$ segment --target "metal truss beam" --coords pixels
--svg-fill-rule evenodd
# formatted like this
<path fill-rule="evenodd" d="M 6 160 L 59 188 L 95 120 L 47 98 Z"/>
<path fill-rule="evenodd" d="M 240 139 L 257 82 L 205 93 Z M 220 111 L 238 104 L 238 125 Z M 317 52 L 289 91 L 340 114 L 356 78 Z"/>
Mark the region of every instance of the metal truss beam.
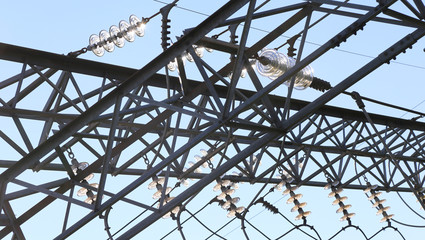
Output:
<path fill-rule="evenodd" d="M 343 188 L 360 190 L 366 187 L 358 180 L 366 176 L 379 185 L 377 190 L 404 192 L 414 192 L 419 199 L 417 191 L 424 184 L 425 156 L 425 123 L 414 120 L 408 120 L 325 105 L 373 71 L 405 51 L 425 35 L 421 20 L 389 10 L 395 0 L 381 1 L 376 7 L 333 1 L 316 0 L 262 12 L 254 12 L 255 1 L 251 1 L 245 17 L 227 18 L 249 1 L 231 1 L 197 27 L 189 31 L 177 42 L 140 70 L 91 61 L 0 43 L 0 59 L 23 63 L 22 73 L 0 82 L 0 89 L 7 88 L 15 84 L 19 86 L 14 97 L 1 102 L 0 116 L 12 119 L 24 142 L 24 148 L 0 130 L 1 140 L 23 157 L 19 160 L 0 160 L 0 168 L 7 168 L 0 176 L 0 199 L 4 213 L 0 215 L 0 238 L 13 232 L 19 238 L 25 238 L 21 226 L 56 200 L 65 202 L 67 206 L 63 228 L 57 239 L 67 238 L 96 217 L 108 212 L 117 202 L 129 204 L 148 213 L 117 239 L 131 239 L 177 207 L 183 208 L 201 191 L 214 181 L 228 179 L 234 182 L 247 182 L 251 184 L 278 184 L 283 178 L 274 176 L 275 172 L 284 173 L 294 179 L 291 185 L 323 187 L 327 184 L 327 179 L 338 180 Z M 272 92 L 289 81 L 304 68 L 329 51 L 349 39 L 371 21 L 416 28 L 411 32 L 312 102 L 298 100 L 291 97 L 291 86 L 287 97 L 275 96 Z M 296 64 L 275 80 L 264 85 L 248 61 L 258 58 L 258 52 L 297 25 L 304 25 Z M 356 18 L 356 21 L 306 56 L 301 58 L 311 23 L 311 16 L 315 11 Z M 294 11 L 292 15 L 250 46 L 246 46 L 250 37 L 249 24 L 253 20 Z M 178 60 L 179 77 L 157 74 L 158 70 L 185 52 L 191 54 L 201 79 L 190 79 L 189 67 Z M 218 39 L 204 37 L 211 29 L 241 23 L 245 24 L 240 44 L 229 43 Z M 194 44 L 210 48 L 234 56 L 219 71 L 196 55 Z M 157 189 L 163 192 L 156 203 L 143 199 L 133 199 L 129 194 L 162 176 L 165 182 Z M 44 105 L 40 110 L 19 108 L 21 102 L 43 83 L 49 86 L 50 92 Z M 67 178 L 35 184 L 19 177 L 27 168 L 41 174 L 51 171 L 64 173 Z M 9 202 L 37 193 L 47 194 L 42 200 L 35 203 L 20 216 L 16 216 Z M 39 145 L 33 146 L 22 123 L 26 119 L 43 122 L 42 134 L 37 140 Z M 90 165 L 82 170 L 75 170 L 75 161 L 69 150 L 81 147 L 88 151 Z M 85 92 L 78 85 L 76 72 L 103 80 L 99 88 Z M 73 198 L 75 186 L 80 186 L 92 194 L 96 193 L 99 199 L 90 204 Z M 107 180 L 126 176 L 134 177 L 131 182 L 115 192 L 107 190 Z M 78 205 L 91 210 L 68 226 L 71 205 Z M 240 74 L 243 68 L 247 69 L 254 91 L 241 88 Z M 99 172 L 100 186 L 96 188 L 88 184 L 86 177 Z M 202 146 L 202 156 L 195 157 L 196 163 L 189 161 L 194 149 Z M 179 189 L 180 183 L 189 178 L 194 180 L 194 184 L 185 190 Z M 24 190 L 5 193 L 8 184 L 23 186 Z M 323 8 L 322 3 L 345 7 L 347 11 Z M 27 77 L 35 80 L 20 91 L 21 84 Z M 401 20 L 396 20 L 378 17 L 382 12 Z M 74 86 L 76 93 L 72 98 L 66 90 Z M 176 183 L 171 194 L 165 194 L 166 187 L 171 187 Z M 422 15 L 421 4 L 415 3 L 419 10 L 415 15 Z M 202 167 L 208 166 L 205 173 L 196 172 Z M 63 152 L 68 151 L 71 165 Z M 260 159 L 268 159 L 260 168 Z M 230 175 L 231 170 L 239 171 L 237 175 Z M 90 106 L 92 99 L 100 100 Z M 53 76 L 60 75 L 55 83 Z M 128 152 L 134 147 L 139 150 Z M 176 196 L 170 201 L 166 198 Z"/>

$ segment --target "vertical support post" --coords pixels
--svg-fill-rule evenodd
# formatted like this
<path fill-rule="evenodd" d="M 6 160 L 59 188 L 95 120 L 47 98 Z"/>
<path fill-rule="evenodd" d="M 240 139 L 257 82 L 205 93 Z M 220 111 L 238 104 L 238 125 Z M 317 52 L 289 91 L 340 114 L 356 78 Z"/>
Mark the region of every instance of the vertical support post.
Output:
<path fill-rule="evenodd" d="M 106 150 L 105 156 L 104 156 L 102 168 L 97 196 L 95 203 L 95 211 L 97 211 L 101 205 L 102 199 L 104 193 L 104 189 L 106 182 L 107 172 L 108 174 L 112 154 L 112 150 L 114 141 L 116 128 L 118 123 L 122 97 L 118 96 L 115 102 L 114 113 L 111 124 Z"/>

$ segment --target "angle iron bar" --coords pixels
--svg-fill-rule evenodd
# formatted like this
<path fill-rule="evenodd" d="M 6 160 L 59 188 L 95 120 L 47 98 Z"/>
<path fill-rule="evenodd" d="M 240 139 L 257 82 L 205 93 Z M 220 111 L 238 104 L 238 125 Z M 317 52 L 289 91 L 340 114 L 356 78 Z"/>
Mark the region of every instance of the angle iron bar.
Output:
<path fill-rule="evenodd" d="M 334 133 L 333 128 L 344 123 L 344 120 L 340 120 L 336 122 L 331 125 L 329 123 L 326 119 L 326 115 L 322 115 L 318 124 L 317 124 L 313 122 L 313 125 L 316 126 L 316 130 L 314 134 L 315 140 L 315 145 L 321 145 L 325 142 L 327 141 L 331 141 L 335 146 L 341 146 L 338 140 L 338 143 L 333 140 L 332 137 L 337 135 L 336 134 L 338 133 Z M 327 126 L 324 128 L 321 127 L 325 122 Z M 324 135 L 320 140 L 316 140 L 322 135 Z M 325 133 L 328 131 L 332 132 L 329 134 Z M 308 139 L 304 138 L 303 142 L 307 140 Z M 344 128 L 339 128 L 340 131 Z M 312 133 L 309 137 L 313 135 Z"/>
<path fill-rule="evenodd" d="M 423 136 L 420 138 L 418 138 L 419 134 L 417 137 L 415 133 L 413 133 L 414 137 L 415 140 L 417 145 L 419 145 L 419 148 L 417 149 L 422 149 L 421 152 L 422 152 L 425 147 L 425 143 L 421 144 L 421 141 L 422 143 L 425 139 L 425 136 Z M 422 155 L 424 158 L 425 153 L 420 153 L 419 150 L 415 149 L 415 153 L 411 156 L 415 156 Z M 423 135 L 425 135 L 424 133 Z"/>
<path fill-rule="evenodd" d="M 353 136 L 355 133 L 357 128 L 360 124 L 360 122 L 358 121 L 355 122 L 350 120 L 345 120 L 345 124 L 344 122 L 345 128 L 351 127 L 350 128 L 350 130 L 346 135 L 342 144 L 345 148 L 349 148 L 347 146 L 348 139 L 349 141 Z M 352 125 L 353 123 L 354 125 L 354 126 Z"/>
<path fill-rule="evenodd" d="M 11 115 L 12 119 L 15 124 L 18 131 L 26 147 L 29 152 L 33 150 L 33 147 L 31 142 L 22 124 L 21 119 L 14 115 Z M 12 107 L 10 106 L 0 98 L 0 102 L 5 108 L 12 109 Z"/>
<path fill-rule="evenodd" d="M 8 144 L 18 153 L 23 156 L 25 156 L 27 154 L 17 143 L 7 136 L 4 132 L 0 130 L 0 138 L 1 138 Z"/>
<path fill-rule="evenodd" d="M 216 90 L 213 85 L 208 76 L 201 62 L 199 57 L 198 57 L 193 49 L 194 48 L 189 48 L 189 52 L 193 58 L 197 68 L 202 77 L 209 91 L 213 98 L 215 103 L 220 110 L 221 111 L 223 110 L 223 106 L 222 102 L 221 102 Z"/>
<path fill-rule="evenodd" d="M 266 17 L 274 15 L 291 11 L 301 9 L 309 5 L 308 3 L 298 3 L 300 4 L 296 4 L 279 8 L 274 9 L 261 12 L 253 14 L 252 19 L 254 19 Z M 243 22 L 245 19 L 245 17 L 238 17 L 236 18 L 230 19 L 225 21 L 217 26 L 218 27 L 226 26 Z"/>
<path fill-rule="evenodd" d="M 54 109 L 58 109 L 57 108 L 60 103 L 62 99 L 62 97 L 57 95 L 59 95 L 59 92 L 54 90 L 53 88 L 44 106 L 42 111 L 45 112 L 46 112 L 50 111 L 53 105 L 55 100 L 56 100 L 56 104 L 54 108 Z M 58 88 L 64 91 L 67 85 L 69 78 L 69 72 L 62 71 L 62 72 L 59 77 L 56 84 Z"/>
<path fill-rule="evenodd" d="M 277 113 L 274 109 L 274 107 L 270 100 L 269 96 L 267 95 L 261 99 L 269 114 L 272 121 L 276 127 L 279 127 L 280 125 L 279 117 L 278 117 Z M 257 75 L 251 65 L 247 59 L 245 59 L 245 66 L 247 70 L 249 76 L 254 86 L 257 90 L 257 91 L 263 87 Z"/>
<path fill-rule="evenodd" d="M 408 145 L 410 146 L 408 147 L 403 147 L 404 151 L 402 152 L 405 152 L 411 149 L 415 150 L 415 153 L 421 154 L 423 158 L 425 154 L 425 153 L 419 153 L 419 150 L 415 149 L 415 145 L 419 145 L 419 149 L 422 149 L 422 147 L 420 143 L 420 141 L 424 141 L 425 139 L 425 133 L 422 133 L 417 136 L 415 136 L 413 140 L 415 140 L 416 143 L 410 143 L 409 139 L 404 139 L 401 135 L 400 133 L 396 132 L 398 139 L 402 138 L 401 139 L 406 143 L 403 144 Z M 402 145 L 402 143 L 399 143 L 401 144 L 392 147 L 391 150 L 397 147 Z M 413 131 L 410 133 L 413 134 Z M 417 138 L 420 137 L 420 140 Z"/>
<path fill-rule="evenodd" d="M 420 13 L 421 17 L 421 19 L 424 19 L 425 17 L 425 7 L 424 3 L 420 0 L 413 0 L 416 6 Z"/>
<path fill-rule="evenodd" d="M 14 233 L 14 237 L 18 240 L 24 240 L 26 239 L 21 228 L 19 223 L 17 223 L 15 215 L 11 206 L 9 202 L 7 201 L 6 201 L 3 206 L 3 209 L 5 213 L 10 220 L 10 225 L 7 225 L 12 227 Z"/>
<path fill-rule="evenodd" d="M 17 86 L 15 92 L 15 96 L 18 95 L 21 90 L 24 78 L 25 72 L 26 66 L 27 68 L 27 64 L 28 63 L 24 62 L 22 68 L 19 80 L 17 84 Z M 15 108 L 17 103 L 17 99 L 15 97 L 14 100 L 10 105 L 11 108 Z"/>
<path fill-rule="evenodd" d="M 388 188 L 390 186 L 387 175 L 385 160 L 389 159 L 386 157 L 379 158 L 381 159 L 377 161 L 372 156 L 371 158 L 373 164 L 367 167 L 366 165 L 355 156 L 353 156 L 354 161 L 355 159 L 355 164 L 359 164 L 364 170 L 368 169 L 367 170 L 366 172 L 358 173 L 357 175 L 359 179 L 362 175 L 363 177 L 365 173 L 368 173 L 374 177 L 379 183 Z M 380 177 L 378 177 L 375 173 L 370 170 L 375 169 L 377 170 Z M 380 164 L 382 165 L 383 169 L 379 168 Z M 351 179 L 354 179 L 355 181 L 354 177 Z"/>
<path fill-rule="evenodd" d="M 32 75 L 36 74 L 36 71 L 32 69 L 27 69 L 23 74 L 21 73 L 18 74 L 2 81 L 0 81 L 0 89 L 2 89 L 11 85 L 19 81 L 22 77 L 25 78 L 31 77 Z M 36 66 L 41 71 L 45 70 L 45 67 Z M 25 64 L 24 62 L 23 64 Z"/>
<path fill-rule="evenodd" d="M 212 67 L 207 64 L 201 59 L 200 60 L 201 62 L 204 66 L 206 68 L 214 75 L 218 77 L 226 86 L 227 89 L 230 85 L 229 82 L 217 73 Z M 258 106 L 255 104 L 254 103 L 251 107 L 251 108 L 266 119 L 268 120 L 268 122 L 272 123 L 273 121 L 267 117 L 263 111 L 259 110 Z M 244 100 L 248 99 L 242 92 L 236 89 L 234 97 L 239 96 L 240 96 L 242 100 Z M 228 66 L 230 67 L 229 64 Z M 226 91 L 227 93 L 227 90 Z"/>
<path fill-rule="evenodd" d="M 359 18 L 363 15 L 357 13 L 340 10 L 331 9 L 323 7 L 314 7 L 314 11 L 320 12 L 337 15 L 348 17 L 357 18 Z M 391 24 L 399 26 L 410 27 L 418 27 L 422 25 L 414 24 L 410 22 L 401 21 L 392 19 L 379 17 L 375 17 L 372 21 L 378 22 L 380 23 Z"/>
<path fill-rule="evenodd" d="M 303 30 L 302 29 L 301 41 L 299 46 L 298 57 L 296 58 L 295 65 L 299 63 L 300 59 L 302 59 L 302 54 L 308 31 L 310 22 L 311 21 L 312 9 L 311 7 L 308 7 L 310 11 L 309 12 L 306 17 L 306 21 Z M 285 101 L 282 117 L 282 121 L 286 120 L 290 113 L 290 104 L 294 87 L 296 77 L 294 75 L 291 79 L 290 77 L 289 83 L 287 95 Z"/>
<path fill-rule="evenodd" d="M 421 28 L 425 27 L 425 24 L 421 21 L 419 20 L 404 14 L 390 9 L 388 9 L 383 12 L 383 13 L 389 16 L 400 20 L 404 22 L 410 23 L 414 25 L 416 25 L 417 28 Z"/>
<path fill-rule="evenodd" d="M 329 0 L 311 0 L 311 2 L 319 3 L 324 4 L 332 5 L 342 7 L 356 9 L 358 10 L 371 11 L 375 8 L 374 7 L 363 5 L 350 3 L 346 2 L 342 2 Z"/>
<path fill-rule="evenodd" d="M 74 88 L 77 93 L 78 97 L 80 100 L 80 101 L 87 110 L 89 108 L 89 104 L 88 106 L 86 99 L 84 98 L 80 88 L 77 83 L 75 79 L 73 74 L 71 73 L 69 73 L 69 79 L 70 79 L 72 84 Z"/>
<path fill-rule="evenodd" d="M 334 164 L 332 164 L 327 167 L 331 170 L 331 171 L 336 179 L 339 179 L 340 175 L 340 174 L 339 170 L 338 173 L 334 167 Z M 325 162 L 329 164 L 331 162 L 332 162 L 329 158 L 325 152 L 321 152 L 322 155 Z M 339 167 L 340 165 L 341 167 L 341 162 L 342 162 L 344 157 L 348 155 L 348 154 L 345 153 L 341 153 L 338 158 Z M 316 160 L 315 163 L 319 166 L 321 166 L 319 162 L 312 156 L 311 157 Z"/>
<path fill-rule="evenodd" d="M 408 2 L 408 0 L 401 0 L 402 3 L 415 15 L 420 19 L 422 18 L 419 11 L 416 9 L 414 7 L 411 3 Z"/>
<path fill-rule="evenodd" d="M 21 225 L 27 221 L 36 214 L 42 210 L 55 200 L 58 199 L 49 195 L 43 199 L 16 219 L 16 222 L 20 225 Z M 63 194 L 67 191 L 72 187 L 71 181 L 66 181 L 65 183 L 55 190 L 55 192 L 59 194 Z M 0 230 L 0 238 L 4 238 L 6 236 L 13 230 L 10 226 L 7 226 Z"/>
<path fill-rule="evenodd" d="M 62 97 L 72 104 L 73 107 L 80 113 L 84 112 L 83 111 L 78 105 L 72 103 L 72 100 L 57 86 L 48 78 L 41 72 L 37 70 L 36 70 L 37 72 L 44 81 L 44 82 L 48 83 L 51 87 L 59 93 L 61 97 Z M 29 65 L 33 68 L 35 67 L 33 65 Z"/>
<path fill-rule="evenodd" d="M 8 102 L 9 105 L 14 102 L 18 102 L 20 101 L 34 90 L 44 82 L 44 79 L 41 77 L 39 77 L 33 81 L 27 86 L 16 96 L 15 96 L 11 99 Z M 52 70 L 50 69 L 44 73 L 44 77 L 45 76 L 49 78 L 58 71 L 56 70 Z M 42 68 L 34 67 L 33 65 L 32 70 L 33 68 L 36 72 L 40 72 L 41 71 L 40 69 Z"/>
<path fill-rule="evenodd" d="M 65 212 L 64 220 L 63 223 L 62 227 L 62 231 L 65 231 L 66 229 L 66 227 L 68 223 L 70 213 L 71 209 L 71 203 L 72 205 L 71 201 L 68 201 L 67 206 Z M 72 187 L 70 190 L 69 195 L 69 199 L 71 199 L 74 194 L 75 187 Z"/>
<path fill-rule="evenodd" d="M 207 116 L 207 115 L 202 114 L 194 112 L 192 112 L 183 108 L 180 108 L 174 105 L 167 104 L 162 102 L 158 102 L 153 100 L 147 99 L 143 97 L 138 96 L 134 96 L 134 97 L 152 105 L 153 105 L 167 109 L 174 110 L 172 111 L 177 112 L 192 116 L 212 122 L 218 121 L 217 118 Z"/>
<path fill-rule="evenodd" d="M 189 92 L 189 88 L 185 68 L 182 57 L 177 57 L 176 60 L 177 60 L 178 70 L 179 79 L 181 88 L 179 92 L 181 92 L 183 96 L 184 95 Z M 169 81 L 169 76 L 168 71 L 169 73 L 168 67 L 165 68 L 166 73 L 165 75 L 168 81 Z"/>
<path fill-rule="evenodd" d="M 414 180 L 414 176 L 424 171 L 425 169 L 425 167 L 423 167 L 419 169 L 418 170 L 413 172 L 409 175 L 407 175 L 407 178 L 404 178 L 397 183 L 394 183 L 392 187 L 393 188 L 397 188 L 403 184 L 404 183 L 408 181 L 408 180 L 413 178 Z M 420 186 L 423 186 L 419 184 L 421 183 L 420 182 L 418 182 L 416 183 Z M 415 192 L 411 190 L 413 189 L 411 189 L 409 190 L 412 192 Z"/>
<path fill-rule="evenodd" d="M 92 210 L 93 210 L 93 206 L 91 206 L 91 205 L 75 199 L 66 197 L 65 196 L 54 191 L 51 191 L 49 190 L 33 184 L 19 180 L 15 178 L 12 182 L 11 180 L 12 183 L 37 191 L 37 192 L 46 194 L 55 198 L 67 201 L 70 201 L 75 204 L 89 209 Z"/>
<path fill-rule="evenodd" d="M 161 143 L 161 139 L 159 137 L 158 139 L 152 142 L 148 145 L 141 151 L 132 157 L 119 167 L 112 172 L 112 175 L 115 176 L 119 174 L 121 174 L 122 171 L 126 169 L 139 159 L 150 151 L 155 147 Z M 174 131 L 170 130 L 166 133 L 166 137 L 169 137 L 173 132 Z"/>
<path fill-rule="evenodd" d="M 154 207 L 144 204 L 139 201 L 134 200 L 129 198 L 123 197 L 120 201 L 131 204 L 135 206 L 143 208 L 150 211 L 157 211 L 158 209 Z M 83 188 L 89 189 L 93 191 L 97 191 L 97 189 L 89 185 L 81 183 L 77 181 L 73 181 L 72 183 Z M 106 195 L 110 197 L 114 196 L 115 194 L 106 190 L 104 190 L 104 195 Z"/>
<path fill-rule="evenodd" d="M 351 155 L 347 155 L 344 166 L 342 166 L 342 161 L 340 161 L 339 175 L 340 177 L 341 175 L 340 179 L 342 179 L 342 176 L 344 176 L 348 168 L 348 164 L 352 161 L 349 160 L 353 157 Z"/>
<path fill-rule="evenodd" d="M 104 157 L 103 158 L 102 168 L 99 183 L 97 198 L 95 202 L 95 208 L 94 206 L 95 212 L 100 207 L 103 196 L 104 190 L 106 183 L 107 174 L 109 171 L 110 167 L 110 163 L 112 159 L 112 150 L 115 139 L 114 140 L 116 133 L 117 125 L 119 118 L 119 114 L 121 107 L 122 98 L 121 96 L 117 96 L 115 100 L 114 109 L 114 116 L 113 116 L 108 137 L 107 144 Z"/>
<path fill-rule="evenodd" d="M 245 17 L 242 34 L 240 42 L 236 56 L 235 63 L 233 66 L 231 73 L 232 73 L 230 83 L 228 87 L 227 95 L 225 99 L 224 108 L 222 114 L 223 118 L 226 119 L 231 108 L 232 103 L 234 98 L 234 93 L 238 82 L 241 76 L 242 69 L 244 64 L 244 54 L 245 50 L 252 19 L 252 15 L 254 12 L 256 0 L 250 0 L 247 13 Z"/>
<path fill-rule="evenodd" d="M 325 116 L 324 121 L 328 127 L 330 132 L 329 136 L 326 137 L 329 137 L 334 138 L 337 143 L 337 146 L 343 147 L 341 142 L 339 139 L 337 134 L 345 130 L 345 121 L 343 120 L 339 121 L 335 124 L 332 124 L 329 122 L 327 116 L 326 118 Z M 340 126 L 336 129 L 333 128 L 335 128 L 334 125 L 338 125 Z"/>
<path fill-rule="evenodd" d="M 408 172 L 413 173 L 413 175 L 411 175 L 410 174 L 409 179 L 413 177 L 414 177 L 413 180 L 417 183 L 415 184 L 419 184 L 419 179 L 417 175 L 418 173 L 417 168 L 417 164 L 413 165 L 415 166 L 415 170 L 412 170 L 411 166 L 407 163 L 409 162 L 403 161 L 406 168 L 407 168 Z"/>
<path fill-rule="evenodd" d="M 42 169 L 46 164 L 50 163 L 59 156 L 57 154 L 56 152 L 53 152 L 49 155 L 42 161 L 33 168 L 34 171 L 38 171 Z M 75 137 L 74 137 L 69 140 L 61 147 L 62 151 L 65 151 L 66 149 L 71 147 L 79 141 L 79 137 L 77 136 Z M 90 132 L 96 128 L 97 124 L 90 124 L 82 131 L 80 132 L 85 133 Z"/>
<path fill-rule="evenodd" d="M 30 189 L 23 189 L 25 190 L 21 190 L 14 192 L 9 193 L 5 195 L 5 200 L 7 201 L 11 201 L 19 198 L 26 197 L 33 194 L 37 193 L 38 191 Z M 56 188 L 68 181 L 69 181 L 69 178 L 64 178 L 57 180 L 39 185 L 39 187 L 46 189 L 49 189 Z"/>
<path fill-rule="evenodd" d="M 114 87 L 116 87 L 116 85 L 112 83 L 107 83 L 109 84 L 103 85 L 99 88 L 91 91 L 83 95 L 83 98 L 87 100 L 93 97 L 99 96 L 99 99 L 104 91 L 111 89 Z M 77 104 L 81 102 L 81 100 L 79 97 L 74 99 L 70 102 L 65 102 L 58 106 L 57 111 L 58 112 L 64 111 L 73 106 L 73 104 Z M 96 100 L 99 101 L 100 99 Z"/>

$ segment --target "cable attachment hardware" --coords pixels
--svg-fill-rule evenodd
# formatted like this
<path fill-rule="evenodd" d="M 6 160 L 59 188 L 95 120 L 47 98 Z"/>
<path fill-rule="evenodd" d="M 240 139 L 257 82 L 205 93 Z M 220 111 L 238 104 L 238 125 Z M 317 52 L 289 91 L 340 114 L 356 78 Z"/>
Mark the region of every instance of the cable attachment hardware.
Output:
<path fill-rule="evenodd" d="M 171 40 L 169 36 L 170 32 L 169 30 L 170 26 L 169 24 L 171 21 L 168 17 L 169 13 L 174 6 L 176 6 L 176 4 L 177 0 L 175 0 L 175 1 L 167 5 L 160 9 L 160 12 L 162 16 L 162 22 L 161 29 L 162 27 L 161 36 L 161 41 L 162 39 L 161 45 L 164 51 L 170 46 L 170 43 L 167 41 Z"/>
<path fill-rule="evenodd" d="M 238 42 L 238 35 L 236 35 L 236 31 L 238 26 L 238 24 L 233 24 L 228 26 L 230 27 L 228 28 L 230 32 L 230 43 L 235 44 L 239 43 Z"/>
<path fill-rule="evenodd" d="M 314 77 L 309 87 L 319 91 L 324 92 L 332 88 L 331 84 L 329 82 L 316 77 Z"/>
<path fill-rule="evenodd" d="M 294 58 L 296 54 L 295 51 L 298 49 L 294 48 L 294 46 L 296 41 L 301 35 L 302 34 L 298 34 L 294 36 L 287 40 L 288 46 L 289 44 L 288 49 L 288 53 L 286 54 L 290 57 Z"/>
<path fill-rule="evenodd" d="M 255 205 L 259 203 L 261 203 L 263 207 L 270 211 L 274 214 L 277 214 L 279 212 L 278 208 L 273 205 L 269 202 L 264 200 L 263 196 L 262 198 L 261 196 L 259 199 L 254 202 L 254 206 Z"/>
<path fill-rule="evenodd" d="M 351 94 L 352 98 L 356 101 L 357 104 L 360 109 L 364 109 L 365 108 L 365 104 L 363 102 L 361 97 L 359 93 L 355 91 L 354 90 Z"/>

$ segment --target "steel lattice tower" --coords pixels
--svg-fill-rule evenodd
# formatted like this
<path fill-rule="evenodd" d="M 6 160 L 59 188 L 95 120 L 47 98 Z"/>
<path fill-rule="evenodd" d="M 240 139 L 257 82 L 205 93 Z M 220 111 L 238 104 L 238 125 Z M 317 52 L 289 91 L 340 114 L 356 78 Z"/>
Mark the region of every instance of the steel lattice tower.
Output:
<path fill-rule="evenodd" d="M 365 189 L 375 207 L 382 212 L 387 227 L 392 227 L 390 214 L 378 193 L 412 193 L 419 202 L 417 208 L 424 207 L 424 163 L 425 126 L 420 112 L 410 111 L 415 117 L 407 119 L 369 112 L 370 102 L 380 103 L 347 89 L 402 54 L 413 54 L 412 46 L 425 35 L 425 7 L 422 1 L 380 1 L 357 4 L 339 1 L 310 0 L 263 11 L 257 1 L 235 0 L 227 3 L 200 23 L 189 29 L 172 45 L 168 46 L 166 7 L 161 10 L 163 21 L 163 52 L 139 70 L 83 59 L 78 52 L 62 55 L 0 43 L 0 59 L 22 65 L 22 71 L 11 77 L 0 81 L 0 90 L 12 89 L 13 94 L 1 96 L 0 117 L 6 123 L 0 129 L 0 140 L 7 151 L 13 151 L 12 158 L 0 159 L 0 166 L 6 169 L 0 174 L 1 238 L 12 235 L 18 239 L 32 238 L 26 234 L 24 226 L 59 202 L 63 208 L 55 213 L 61 229 L 53 229 L 46 223 L 38 227 L 53 232 L 58 240 L 70 237 L 84 226 L 101 218 L 109 235 L 108 214 L 131 223 L 113 238 L 129 239 L 150 229 L 151 225 L 172 224 L 180 238 L 194 230 L 184 226 L 186 219 L 196 219 L 209 235 L 220 238 L 220 227 L 232 218 L 242 229 L 238 229 L 240 238 L 249 237 L 247 231 L 256 231 L 271 238 L 282 238 L 290 228 L 278 232 L 268 232 L 250 224 L 247 217 L 253 207 L 264 206 L 270 215 L 279 213 L 292 219 L 299 215 L 298 227 L 310 226 L 308 211 L 316 210 L 302 204 L 299 193 L 306 189 L 327 188 L 325 199 L 330 192 L 342 215 L 352 227 L 351 215 L 342 199 L 341 189 L 350 189 L 361 194 Z M 374 22 L 410 32 L 386 47 L 362 66 L 331 84 L 317 76 L 305 93 L 314 92 L 312 101 L 294 99 L 292 90 L 300 72 L 318 62 L 329 52 L 351 42 Z M 311 18 L 315 13 L 324 13 L 350 20 L 350 24 L 328 36 L 323 43 L 308 51 L 305 46 L 316 24 Z M 284 34 L 292 35 L 278 51 L 293 58 L 294 64 L 270 81 L 260 74 L 256 65 L 272 66 L 273 59 L 262 56 L 261 50 L 279 45 L 276 40 Z M 267 198 L 281 189 L 288 194 L 294 214 Z M 278 16 L 270 32 L 252 34 L 251 23 Z M 227 220 L 216 224 L 206 216 L 201 221 L 196 216 L 206 208 Z M 332 106 L 327 103 L 344 95 L 356 109 Z M 196 52 L 200 47 L 212 49 L 216 57 L 211 63 Z M 38 108 L 26 100 L 47 86 L 48 94 L 39 98 Z M 141 214 L 134 220 L 121 212 L 122 207 Z M 29 134 L 29 120 L 41 129 L 37 134 Z M 230 32 L 231 40 L 223 39 L 217 34 L 224 29 Z M 333 65 L 342 59 L 334 59 L 323 72 L 335 72 Z M 161 73 L 171 62 L 178 71 Z M 25 203 L 25 210 L 16 211 L 14 202 Z M 284 94 L 279 90 L 285 82 L 289 90 Z M 10 125 L 17 133 L 16 137 L 8 134 Z M 191 59 L 192 63 L 183 63 L 183 57 Z M 238 195 L 237 183 L 245 196 Z M 236 12 L 244 14 L 239 17 L 231 16 Z M 83 87 L 90 80 L 92 88 Z M 163 221 L 163 215 L 172 218 Z"/>

